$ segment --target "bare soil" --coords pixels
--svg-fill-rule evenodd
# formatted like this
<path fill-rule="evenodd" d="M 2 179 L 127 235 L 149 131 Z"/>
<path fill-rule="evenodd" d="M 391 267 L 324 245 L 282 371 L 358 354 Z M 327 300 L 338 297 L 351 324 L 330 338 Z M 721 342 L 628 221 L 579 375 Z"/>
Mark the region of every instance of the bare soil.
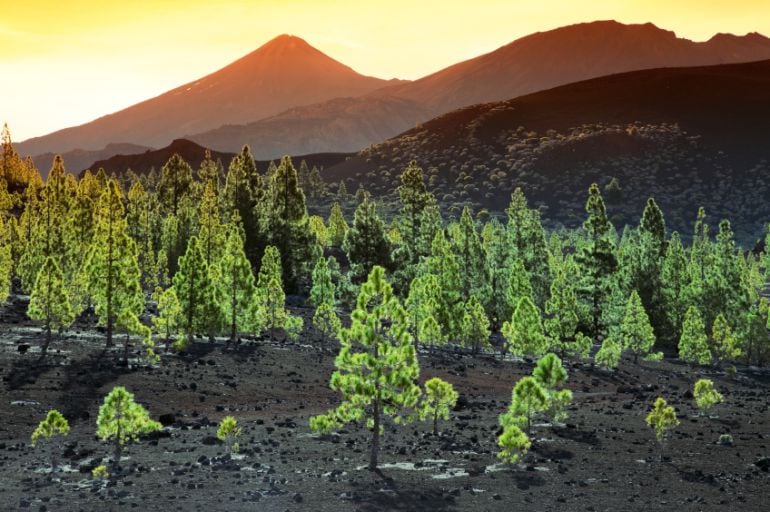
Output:
<path fill-rule="evenodd" d="M 674 360 L 634 365 L 625 358 L 617 372 L 608 372 L 583 364 L 568 364 L 568 386 L 575 394 L 565 426 L 537 425 L 532 450 L 521 465 L 501 465 L 495 455 L 499 414 L 507 408 L 514 383 L 533 369 L 532 361 L 496 361 L 492 355 L 474 356 L 449 349 L 434 355 L 421 354 L 421 381 L 436 375 L 452 383 L 461 394 L 451 421 L 441 423 L 439 437 L 432 436 L 429 422 L 387 428 L 382 441 L 381 471 L 367 472 L 369 431 L 353 425 L 336 435 L 320 437 L 309 432 L 308 418 L 337 404 L 339 398 L 327 387 L 335 353 L 321 349 L 317 334 L 308 331 L 299 344 L 263 339 L 245 340 L 236 346 L 200 340 L 184 355 L 164 355 L 161 365 L 151 368 L 133 357 L 128 367 L 119 365 L 120 346 L 105 352 L 103 335 L 90 325 L 79 325 L 54 342 L 45 361 L 39 363 L 36 348 L 42 333 L 23 318 L 24 302 L 18 299 L 0 311 L 0 418 L 0 510 L 141 510 L 380 511 L 486 511 L 507 510 L 632 511 L 766 510 L 770 492 L 770 450 L 769 371 L 743 367 L 733 380 L 715 368 L 694 371 Z M 96 417 L 103 398 L 114 385 L 125 385 L 164 427 L 163 431 L 130 446 L 121 463 L 122 472 L 108 482 L 93 480 L 90 469 L 106 461 L 111 449 L 94 437 Z M 661 451 L 644 419 L 657 395 L 675 405 L 680 422 Z M 73 429 L 67 438 L 33 449 L 28 445 L 31 431 L 52 407 L 66 415 Z M 726 399 L 707 416 L 700 416 L 689 391 L 700 377 L 712 378 Z M 229 457 L 215 435 L 217 422 L 226 415 L 235 415 L 243 429 L 238 456 Z M 48 463 L 51 453 L 60 456 L 60 470 L 51 475 Z M 722 433 L 733 435 L 732 447 L 717 443 Z M 18 344 L 31 344 L 26 354 L 18 353 Z"/>

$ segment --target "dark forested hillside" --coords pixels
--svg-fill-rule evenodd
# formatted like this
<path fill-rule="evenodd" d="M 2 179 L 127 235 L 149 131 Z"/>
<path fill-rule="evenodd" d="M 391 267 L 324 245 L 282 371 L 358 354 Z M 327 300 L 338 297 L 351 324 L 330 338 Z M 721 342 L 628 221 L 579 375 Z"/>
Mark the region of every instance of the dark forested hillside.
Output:
<path fill-rule="evenodd" d="M 766 135 L 770 132 L 770 61 L 753 63 L 689 68 L 659 69 L 627 73 L 576 83 L 502 102 L 476 105 L 441 116 L 384 143 L 372 147 L 325 172 L 326 181 L 349 180 L 348 189 L 362 183 L 375 194 L 388 194 L 395 182 L 395 171 L 414 158 L 427 170 L 431 186 L 444 205 L 457 211 L 464 203 L 499 212 L 507 203 L 508 191 L 517 184 L 545 211 L 544 219 L 574 226 L 582 213 L 582 202 L 573 195 L 595 181 L 604 187 L 613 182 L 608 201 L 616 221 L 623 223 L 639 214 L 647 196 L 655 196 L 669 214 L 670 225 L 688 234 L 698 206 L 705 206 L 711 218 L 730 217 L 744 242 L 759 237 L 770 211 L 764 198 L 770 181 L 767 176 L 770 153 Z"/>

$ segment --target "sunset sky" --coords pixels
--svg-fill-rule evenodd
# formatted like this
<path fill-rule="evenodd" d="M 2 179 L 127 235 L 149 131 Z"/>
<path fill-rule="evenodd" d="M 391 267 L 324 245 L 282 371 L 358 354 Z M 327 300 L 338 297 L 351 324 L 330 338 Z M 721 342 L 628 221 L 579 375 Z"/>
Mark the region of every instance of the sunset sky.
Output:
<path fill-rule="evenodd" d="M 300 36 L 322 51 L 362 73 L 385 78 L 417 78 L 458 61 L 482 54 L 527 34 L 579 22 L 610 18 L 627 23 L 650 22 L 693 40 L 706 40 L 717 32 L 743 33 L 755 31 L 770 35 L 770 0 L 602 0 L 577 2 L 573 0 L 503 0 L 420 2 L 413 0 L 366 1 L 356 0 L 223 0 L 215 2 L 198 0 L 137 0 L 114 2 L 110 0 L 3 0 L 0 21 L 0 122 L 7 121 L 16 141 L 80 123 L 120 109 L 217 70 L 283 32 Z"/>

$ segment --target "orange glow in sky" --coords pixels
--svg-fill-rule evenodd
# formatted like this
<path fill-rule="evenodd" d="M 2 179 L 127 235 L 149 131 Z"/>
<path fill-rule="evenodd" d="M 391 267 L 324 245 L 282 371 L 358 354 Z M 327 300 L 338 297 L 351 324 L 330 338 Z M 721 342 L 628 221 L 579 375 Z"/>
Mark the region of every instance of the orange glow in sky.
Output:
<path fill-rule="evenodd" d="M 0 19 L 0 122 L 8 121 L 15 141 L 84 122 L 120 109 L 217 70 L 283 32 L 293 34 L 361 73 L 386 78 L 417 78 L 451 64 L 487 52 L 527 34 L 569 24 L 600 19 L 614 19 L 626 23 L 650 22 L 693 40 L 706 40 L 719 31 L 742 35 L 753 30 L 770 36 L 770 0 L 530 0 L 430 1 L 400 0 L 379 1 L 361 0 L 221 0 L 217 2 L 197 0 L 25 0 L 3 0 Z"/>

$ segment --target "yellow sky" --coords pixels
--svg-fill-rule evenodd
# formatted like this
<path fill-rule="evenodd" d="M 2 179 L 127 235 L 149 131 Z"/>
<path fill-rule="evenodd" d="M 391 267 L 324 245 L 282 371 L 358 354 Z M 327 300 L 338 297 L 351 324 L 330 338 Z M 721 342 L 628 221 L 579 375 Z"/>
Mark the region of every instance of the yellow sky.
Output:
<path fill-rule="evenodd" d="M 385 78 L 417 78 L 458 61 L 488 52 L 521 36 L 578 22 L 609 18 L 632 24 L 649 21 L 690 39 L 705 40 L 717 32 L 745 33 L 754 30 L 770 36 L 770 0 L 483 0 L 467 1 L 385 0 L 218 0 L 0 0 L 0 121 L 8 121 L 15 141 L 91 120 L 207 74 L 248 53 L 278 34 L 289 33 L 305 38 L 312 45 L 362 73 Z"/>

